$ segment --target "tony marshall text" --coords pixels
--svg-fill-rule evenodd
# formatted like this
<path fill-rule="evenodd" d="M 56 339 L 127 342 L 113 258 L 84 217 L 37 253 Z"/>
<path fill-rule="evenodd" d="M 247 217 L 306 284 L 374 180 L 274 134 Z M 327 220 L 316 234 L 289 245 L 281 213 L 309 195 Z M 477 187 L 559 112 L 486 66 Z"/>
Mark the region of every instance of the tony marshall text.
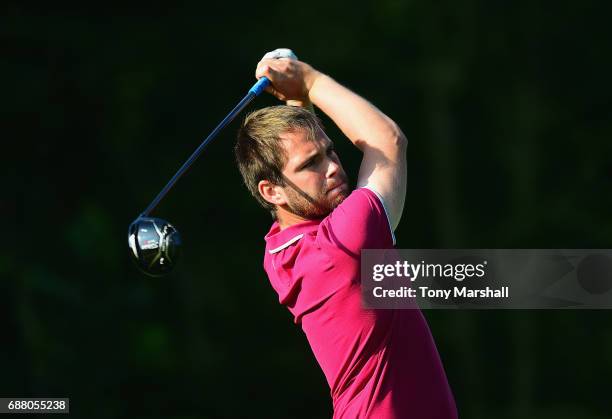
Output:
<path fill-rule="evenodd" d="M 414 288 L 404 287 L 388 290 L 381 287 L 376 287 L 372 290 L 375 298 L 414 298 L 418 297 L 423 298 L 442 298 L 446 300 L 452 297 L 455 298 L 509 298 L 509 287 L 506 286 L 496 289 L 488 287 L 481 289 L 470 289 L 467 287 L 453 287 L 453 289 L 430 289 L 429 287 L 421 286 Z"/>

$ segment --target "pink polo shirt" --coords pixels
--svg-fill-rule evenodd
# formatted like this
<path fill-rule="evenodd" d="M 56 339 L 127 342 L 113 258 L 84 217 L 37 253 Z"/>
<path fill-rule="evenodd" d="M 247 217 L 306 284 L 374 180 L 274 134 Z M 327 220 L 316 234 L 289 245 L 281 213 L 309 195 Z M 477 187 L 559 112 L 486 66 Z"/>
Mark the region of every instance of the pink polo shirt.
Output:
<path fill-rule="evenodd" d="M 400 310 L 375 310 L 362 308 L 360 288 L 360 249 L 386 249 L 394 247 L 394 239 L 380 195 L 367 188 L 356 189 L 325 219 L 308 221 L 280 230 L 278 223 L 274 223 L 265 238 L 266 244 L 264 267 L 281 303 L 293 314 L 295 323 L 300 324 L 330 387 L 335 419 L 343 418 L 406 419 L 445 419 L 457 417 L 454 400 L 434 342 L 422 313 L 418 309 Z"/>

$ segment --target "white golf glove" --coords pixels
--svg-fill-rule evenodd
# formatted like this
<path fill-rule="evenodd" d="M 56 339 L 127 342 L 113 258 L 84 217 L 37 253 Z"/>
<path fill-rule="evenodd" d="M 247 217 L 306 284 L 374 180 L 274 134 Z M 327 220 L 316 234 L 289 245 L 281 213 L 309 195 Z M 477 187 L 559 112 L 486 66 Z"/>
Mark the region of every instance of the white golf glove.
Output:
<path fill-rule="evenodd" d="M 297 60 L 298 58 L 293 52 L 291 49 L 285 48 L 279 48 L 272 51 L 268 52 L 262 57 L 262 61 L 264 59 L 269 59 L 288 58 L 292 59 Z"/>

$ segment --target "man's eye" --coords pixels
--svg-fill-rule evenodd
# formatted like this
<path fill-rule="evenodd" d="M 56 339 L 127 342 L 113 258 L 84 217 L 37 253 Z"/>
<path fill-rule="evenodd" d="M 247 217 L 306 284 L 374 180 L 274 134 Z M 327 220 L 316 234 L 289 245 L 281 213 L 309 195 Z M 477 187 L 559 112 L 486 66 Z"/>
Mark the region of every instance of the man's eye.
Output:
<path fill-rule="evenodd" d="M 314 165 L 316 159 L 312 159 L 310 160 L 306 163 L 303 166 L 304 170 L 306 168 L 308 168 Z"/>

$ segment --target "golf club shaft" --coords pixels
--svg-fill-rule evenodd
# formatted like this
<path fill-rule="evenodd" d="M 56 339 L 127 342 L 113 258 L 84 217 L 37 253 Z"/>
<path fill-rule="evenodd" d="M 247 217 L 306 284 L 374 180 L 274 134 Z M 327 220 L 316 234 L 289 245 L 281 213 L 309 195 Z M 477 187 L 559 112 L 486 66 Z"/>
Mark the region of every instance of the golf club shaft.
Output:
<path fill-rule="evenodd" d="M 211 140 L 215 138 L 222 129 L 230 122 L 257 96 L 271 83 L 266 77 L 262 77 L 251 88 L 247 94 L 223 120 L 219 124 L 198 147 L 189 158 L 175 174 L 139 217 L 148 217 L 151 213 L 183 174 L 188 170 Z"/>

